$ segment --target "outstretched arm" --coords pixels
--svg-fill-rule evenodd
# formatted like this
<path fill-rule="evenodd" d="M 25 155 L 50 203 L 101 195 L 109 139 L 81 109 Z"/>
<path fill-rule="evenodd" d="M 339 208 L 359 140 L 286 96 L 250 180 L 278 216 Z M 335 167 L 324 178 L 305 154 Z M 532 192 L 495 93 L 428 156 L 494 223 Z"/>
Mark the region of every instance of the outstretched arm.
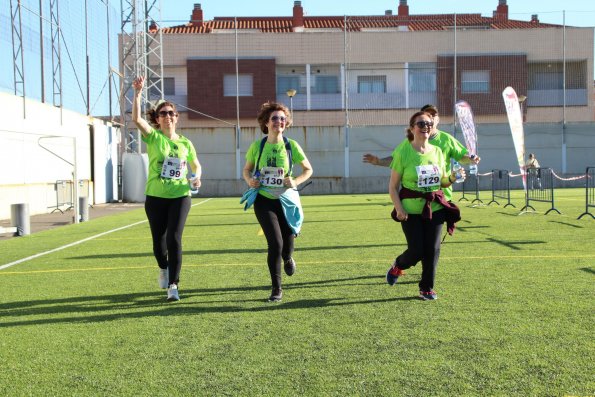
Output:
<path fill-rule="evenodd" d="M 140 113 L 141 103 L 141 97 L 142 91 L 144 84 L 144 76 L 140 76 L 135 78 L 132 84 L 134 91 L 134 96 L 132 110 L 132 120 L 136 125 L 141 132 L 143 136 L 149 135 L 152 129 L 149 123 L 142 117 Z"/>
<path fill-rule="evenodd" d="M 459 163 L 463 165 L 468 165 L 473 164 L 478 165 L 481 159 L 478 155 L 470 156 L 467 154 L 460 159 Z"/>
<path fill-rule="evenodd" d="M 392 161 L 392 156 L 389 156 L 384 158 L 380 158 L 372 154 L 366 153 L 368 154 L 364 154 L 363 158 L 363 162 L 366 163 L 379 166 L 389 167 Z"/>

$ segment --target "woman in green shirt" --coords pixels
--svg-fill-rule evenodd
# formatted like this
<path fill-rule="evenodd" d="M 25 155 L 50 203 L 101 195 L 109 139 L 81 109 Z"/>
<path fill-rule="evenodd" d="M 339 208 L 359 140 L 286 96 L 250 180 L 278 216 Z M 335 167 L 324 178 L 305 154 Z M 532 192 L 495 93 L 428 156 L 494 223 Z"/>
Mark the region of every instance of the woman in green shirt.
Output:
<path fill-rule="evenodd" d="M 159 267 L 158 283 L 161 288 L 167 288 L 167 301 L 179 301 L 178 287 L 182 261 L 182 234 L 191 204 L 190 188 L 198 189 L 201 184 L 201 166 L 198 160 L 195 149 L 191 141 L 176 132 L 178 114 L 174 104 L 166 101 L 161 103 L 149 113 L 151 124 L 141 117 L 140 110 L 141 93 L 144 85 L 144 77 L 137 77 L 132 84 L 135 91 L 133 101 L 132 118 L 142 134 L 142 139 L 146 144 L 149 161 L 149 172 L 145 192 L 146 196 L 145 209 L 150 225 L 153 242 L 153 251 Z M 191 169 L 192 179 L 188 179 L 188 165 Z"/>
<path fill-rule="evenodd" d="M 391 175 L 389 186 L 389 193 L 394 206 L 393 219 L 400 222 L 407 241 L 407 249 L 397 257 L 388 272 L 386 278 L 389 285 L 394 285 L 399 277 L 403 274 L 403 270 L 422 262 L 422 275 L 419 283 L 420 299 L 433 300 L 438 297 L 433 289 L 440 250 L 440 240 L 443 223 L 446 222 L 454 231 L 454 223 L 459 214 L 456 205 L 447 201 L 441 189 L 450 186 L 456 179 L 455 175 L 446 173 L 446 163 L 443 152 L 437 147 L 429 143 L 433 122 L 431 114 L 420 111 L 411 117 L 407 134 L 407 141 L 399 145 L 392 154 Z"/>
<path fill-rule="evenodd" d="M 254 203 L 254 211 L 267 240 L 268 246 L 267 262 L 272 282 L 272 292 L 268 300 L 274 302 L 282 300 L 281 265 L 283 260 L 285 273 L 289 276 L 293 275 L 296 265 L 292 256 L 294 248 L 294 240 L 295 236 L 285 216 L 279 197 L 288 189 L 294 189 L 300 184 L 308 180 L 313 172 L 311 165 L 299 144 L 295 140 L 284 138 L 283 132 L 291 125 L 291 113 L 285 105 L 278 103 L 268 102 L 262 105 L 257 118 L 261 131 L 268 136 L 263 140 L 257 140 L 251 144 L 246 155 L 246 163 L 243 169 L 243 178 L 250 188 L 264 187 L 259 191 Z M 291 172 L 290 160 L 292 164 L 300 164 L 303 172 L 298 176 L 294 177 Z"/>

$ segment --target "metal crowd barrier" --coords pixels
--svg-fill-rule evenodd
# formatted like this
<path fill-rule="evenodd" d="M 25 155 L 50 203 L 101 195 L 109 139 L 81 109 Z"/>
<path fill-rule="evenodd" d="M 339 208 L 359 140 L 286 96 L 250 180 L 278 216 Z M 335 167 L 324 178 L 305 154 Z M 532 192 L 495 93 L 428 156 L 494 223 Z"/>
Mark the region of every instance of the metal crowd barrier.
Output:
<path fill-rule="evenodd" d="M 54 185 L 54 189 L 56 192 L 56 205 L 48 208 L 54 208 L 51 213 L 58 211 L 62 213 L 73 208 L 74 204 L 74 197 L 73 180 L 57 180 Z M 79 197 L 84 197 L 89 198 L 90 180 L 79 180 Z M 60 208 L 62 207 L 67 207 L 64 209 Z"/>
<path fill-rule="evenodd" d="M 595 220 L 595 216 L 589 212 L 589 208 L 595 208 L 595 167 L 586 167 L 586 185 L 585 183 L 586 190 L 586 204 L 585 202 L 586 207 L 585 212 L 580 215 L 577 219 L 581 219 L 585 215 L 590 215 Z"/>
<path fill-rule="evenodd" d="M 511 206 L 517 208 L 511 203 L 510 196 L 510 172 L 507 170 L 502 170 L 494 169 L 491 174 L 492 186 L 492 200 L 486 205 L 490 205 L 492 203 L 500 204 L 496 199 L 506 200 L 507 202 L 503 207 Z"/>
<path fill-rule="evenodd" d="M 479 196 L 480 195 L 479 186 L 479 174 L 468 174 L 465 180 L 460 184 L 461 186 L 462 197 L 458 200 L 460 201 L 464 200 L 469 201 L 464 195 L 475 195 L 475 198 L 470 202 L 473 203 L 478 202 L 483 203 Z"/>
<path fill-rule="evenodd" d="M 552 211 L 556 211 L 560 215 L 560 211 L 555 208 L 554 201 L 553 172 L 551 168 L 529 168 L 526 177 L 526 201 L 525 205 L 521 210 L 521 212 L 526 212 L 529 208 L 535 211 L 535 208 L 531 206 L 530 202 L 545 202 L 551 204 L 551 208 L 546 211 L 545 215 Z"/>

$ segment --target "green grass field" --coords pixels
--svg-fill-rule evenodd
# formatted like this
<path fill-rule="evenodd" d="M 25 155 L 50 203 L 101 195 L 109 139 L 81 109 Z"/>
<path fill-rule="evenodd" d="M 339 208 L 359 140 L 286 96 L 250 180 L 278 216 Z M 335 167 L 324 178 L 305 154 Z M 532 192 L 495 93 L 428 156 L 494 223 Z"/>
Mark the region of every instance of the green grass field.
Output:
<path fill-rule="evenodd" d="M 423 302 L 416 297 L 421 266 L 414 267 L 392 288 L 385 283 L 385 270 L 406 245 L 400 226 L 389 218 L 391 207 L 388 195 L 303 196 L 306 221 L 296 244 L 297 273 L 284 279 L 284 299 L 278 305 L 265 302 L 271 290 L 266 262 L 266 244 L 252 211 L 244 212 L 238 198 L 195 199 L 184 234 L 184 255 L 179 302 L 166 303 L 164 290 L 157 289 L 157 267 L 152 256 L 149 229 L 142 209 L 0 242 L 2 265 L 88 238 L 83 242 L 0 270 L 0 395 L 235 396 L 584 396 L 595 395 L 594 289 L 595 269 L 595 221 L 588 217 L 576 219 L 585 209 L 584 189 L 556 190 L 556 206 L 563 214 L 545 214 L 548 204 L 534 204 L 538 212 L 518 215 L 523 202 L 517 191 L 513 200 L 517 208 L 460 203 L 463 218 L 454 235 L 444 241 L 436 281 L 437 301 Z M 124 229 L 91 238 L 119 227 Z"/>

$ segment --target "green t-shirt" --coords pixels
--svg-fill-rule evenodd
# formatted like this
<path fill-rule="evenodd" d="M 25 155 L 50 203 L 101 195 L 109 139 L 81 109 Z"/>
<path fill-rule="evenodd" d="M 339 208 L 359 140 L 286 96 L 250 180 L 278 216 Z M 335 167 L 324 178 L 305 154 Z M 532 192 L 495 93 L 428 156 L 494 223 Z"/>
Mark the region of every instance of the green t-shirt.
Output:
<path fill-rule="evenodd" d="M 445 175 L 450 175 L 451 171 L 451 160 L 460 161 L 462 157 L 468 153 L 467 148 L 451 135 L 443 131 L 438 130 L 436 135 L 427 141 L 431 144 L 438 147 L 444 155 L 445 161 Z M 442 188 L 446 201 L 452 201 L 452 185 L 446 188 Z M 409 142 L 406 138 L 399 146 Z"/>
<path fill-rule="evenodd" d="M 197 158 L 195 149 L 191 141 L 180 135 L 178 139 L 174 141 L 169 139 L 160 130 L 154 129 L 147 136 L 143 136 L 142 139 L 146 144 L 149 161 L 149 169 L 145 192 L 146 195 L 163 198 L 177 198 L 190 195 L 190 186 L 187 178 L 189 170 L 189 164 Z"/>
<path fill-rule="evenodd" d="M 266 142 L 263 149 L 259 164 L 257 164 L 261 144 L 261 140 L 257 140 L 251 144 L 246 154 L 246 160 L 251 163 L 255 164 L 255 169 L 262 173 L 263 167 L 282 167 L 285 175 L 287 175 L 289 168 L 289 163 L 285 144 L 282 139 L 281 142 L 274 144 Z M 288 139 L 291 147 L 292 161 L 293 164 L 301 163 L 306 157 L 303 150 L 297 142 L 291 139 Z M 286 190 L 282 185 L 280 188 L 267 187 L 268 190 L 279 194 Z M 278 198 L 278 195 L 268 193 L 260 189 L 259 193 L 268 198 Z"/>
<path fill-rule="evenodd" d="M 425 193 L 440 190 L 440 180 L 437 185 L 425 187 L 419 187 L 418 183 L 420 178 L 417 173 L 422 171 L 419 167 L 428 166 L 436 166 L 435 172 L 439 178 L 445 175 L 445 167 L 444 154 L 436 147 L 430 145 L 431 150 L 423 154 L 416 151 L 408 140 L 402 143 L 394 150 L 392 155 L 393 159 L 391 163 L 390 168 L 401 175 L 401 184 L 408 189 Z M 422 198 L 402 199 L 402 204 L 405 211 L 410 214 L 421 214 L 426 201 Z M 434 211 L 444 208 L 439 204 L 433 201 L 430 208 Z"/>

